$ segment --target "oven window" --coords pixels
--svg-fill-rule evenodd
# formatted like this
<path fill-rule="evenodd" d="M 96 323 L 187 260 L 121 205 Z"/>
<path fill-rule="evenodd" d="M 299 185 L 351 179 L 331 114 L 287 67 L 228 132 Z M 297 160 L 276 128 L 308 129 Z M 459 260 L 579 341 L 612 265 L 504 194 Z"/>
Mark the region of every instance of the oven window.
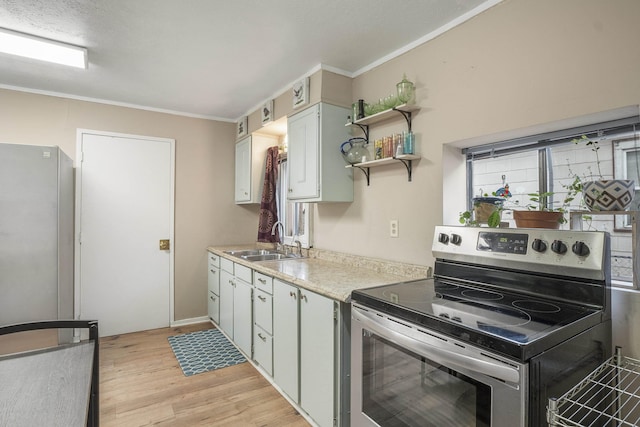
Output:
<path fill-rule="evenodd" d="M 364 331 L 363 342 L 363 391 L 363 413 L 383 427 L 408 426 L 435 427 L 489 427 L 491 423 L 491 391 L 490 387 L 444 366 L 440 365 L 386 340 L 368 331 Z"/>

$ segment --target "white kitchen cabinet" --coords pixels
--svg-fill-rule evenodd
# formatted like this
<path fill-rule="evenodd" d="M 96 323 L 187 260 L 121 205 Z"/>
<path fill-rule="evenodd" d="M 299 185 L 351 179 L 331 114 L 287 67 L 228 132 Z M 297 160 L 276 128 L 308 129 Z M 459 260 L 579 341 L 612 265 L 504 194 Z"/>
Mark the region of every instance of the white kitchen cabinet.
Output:
<path fill-rule="evenodd" d="M 260 203 L 262 188 L 264 180 L 265 168 L 266 152 L 269 147 L 278 145 L 278 138 L 274 136 L 254 133 L 236 143 L 235 154 L 235 200 L 236 204 L 256 204 Z"/>
<path fill-rule="evenodd" d="M 208 253 L 208 288 L 207 299 L 208 316 L 215 324 L 219 324 L 220 318 L 220 307 L 219 303 L 220 295 L 220 257 L 217 255 L 212 253 Z"/>
<path fill-rule="evenodd" d="M 345 162 L 340 150 L 340 145 L 351 137 L 344 125 L 346 118 L 350 113 L 348 109 L 324 103 L 319 103 L 289 117 L 288 118 L 288 178 L 289 185 L 287 199 L 294 201 L 319 202 L 353 202 L 353 183 L 352 168 L 345 168 Z"/>
<path fill-rule="evenodd" d="M 273 313 L 273 373 L 274 381 L 294 402 L 299 402 L 298 380 L 299 376 L 299 347 L 298 332 L 299 328 L 298 313 L 298 288 L 276 279 L 273 280 L 273 302 L 275 309 Z"/>
<path fill-rule="evenodd" d="M 340 377 L 338 338 L 340 331 L 338 327 L 338 303 L 328 298 L 274 279 L 273 345 L 274 381 L 293 400 L 320 426 L 333 426 L 335 418 L 339 426 L 341 410 L 339 406 L 341 390 L 336 379 Z"/>
<path fill-rule="evenodd" d="M 251 357 L 252 351 L 252 287 L 250 283 L 251 269 L 241 265 L 230 262 L 223 257 L 221 261 L 220 282 L 220 321 L 219 326 L 233 341 L 248 357 Z"/>
<path fill-rule="evenodd" d="M 314 293 L 300 289 L 300 406 L 321 426 L 333 426 L 334 415 L 335 377 L 335 323 L 336 303 L 332 300 Z"/>
<path fill-rule="evenodd" d="M 236 278 L 234 290 L 234 299 L 233 303 L 234 307 L 233 322 L 233 338 L 234 342 L 248 357 L 252 357 L 252 288 L 250 284 Z"/>
<path fill-rule="evenodd" d="M 220 314 L 219 319 L 219 328 L 226 333 L 228 337 L 233 338 L 233 323 L 234 279 L 233 274 L 225 270 L 220 270 L 220 293 L 219 310 Z"/>

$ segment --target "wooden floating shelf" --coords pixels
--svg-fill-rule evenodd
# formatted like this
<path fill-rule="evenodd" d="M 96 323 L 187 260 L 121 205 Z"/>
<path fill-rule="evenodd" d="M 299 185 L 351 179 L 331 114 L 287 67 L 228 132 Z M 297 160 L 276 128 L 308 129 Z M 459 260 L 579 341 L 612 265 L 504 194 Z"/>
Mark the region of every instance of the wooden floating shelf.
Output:
<path fill-rule="evenodd" d="M 411 155 L 407 154 L 398 156 L 374 160 L 353 164 L 344 166 L 347 168 L 356 168 L 361 170 L 365 174 L 368 187 L 370 184 L 370 168 L 375 167 L 392 164 L 396 162 L 401 162 L 406 167 L 408 175 L 408 181 L 412 181 L 412 160 L 419 160 L 421 156 L 413 154 Z"/>
<path fill-rule="evenodd" d="M 386 110 L 380 112 L 348 123 L 344 126 L 361 125 L 368 125 L 380 122 L 396 116 L 399 113 L 405 112 L 409 113 L 420 109 L 419 105 L 411 104 L 402 104 L 393 108 Z"/>

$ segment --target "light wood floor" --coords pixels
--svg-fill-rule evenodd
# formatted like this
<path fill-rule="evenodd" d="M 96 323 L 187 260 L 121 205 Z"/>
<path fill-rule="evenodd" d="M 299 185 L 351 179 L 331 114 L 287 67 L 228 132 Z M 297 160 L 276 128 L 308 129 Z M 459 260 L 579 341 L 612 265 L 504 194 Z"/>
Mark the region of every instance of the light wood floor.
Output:
<path fill-rule="evenodd" d="M 100 422 L 102 427 L 157 426 L 309 426 L 306 421 L 270 384 L 249 362 L 188 377 L 184 376 L 167 340 L 169 336 L 211 328 L 209 322 L 177 328 L 167 328 L 104 338 L 100 339 Z"/>

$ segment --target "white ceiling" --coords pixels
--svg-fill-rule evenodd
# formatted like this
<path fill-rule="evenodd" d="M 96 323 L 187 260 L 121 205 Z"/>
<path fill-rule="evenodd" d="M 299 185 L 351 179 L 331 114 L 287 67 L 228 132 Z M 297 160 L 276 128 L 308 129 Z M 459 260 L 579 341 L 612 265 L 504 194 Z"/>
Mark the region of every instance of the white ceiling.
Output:
<path fill-rule="evenodd" d="M 501 0 L 133 0 L 0 0 L 0 27 L 86 47 L 90 58 L 88 71 L 0 54 L 0 87 L 26 90 L 217 119 L 235 121 L 269 99 L 289 88 L 294 81 L 321 67 L 353 77 L 396 55 L 429 39 L 494 5 Z"/>

